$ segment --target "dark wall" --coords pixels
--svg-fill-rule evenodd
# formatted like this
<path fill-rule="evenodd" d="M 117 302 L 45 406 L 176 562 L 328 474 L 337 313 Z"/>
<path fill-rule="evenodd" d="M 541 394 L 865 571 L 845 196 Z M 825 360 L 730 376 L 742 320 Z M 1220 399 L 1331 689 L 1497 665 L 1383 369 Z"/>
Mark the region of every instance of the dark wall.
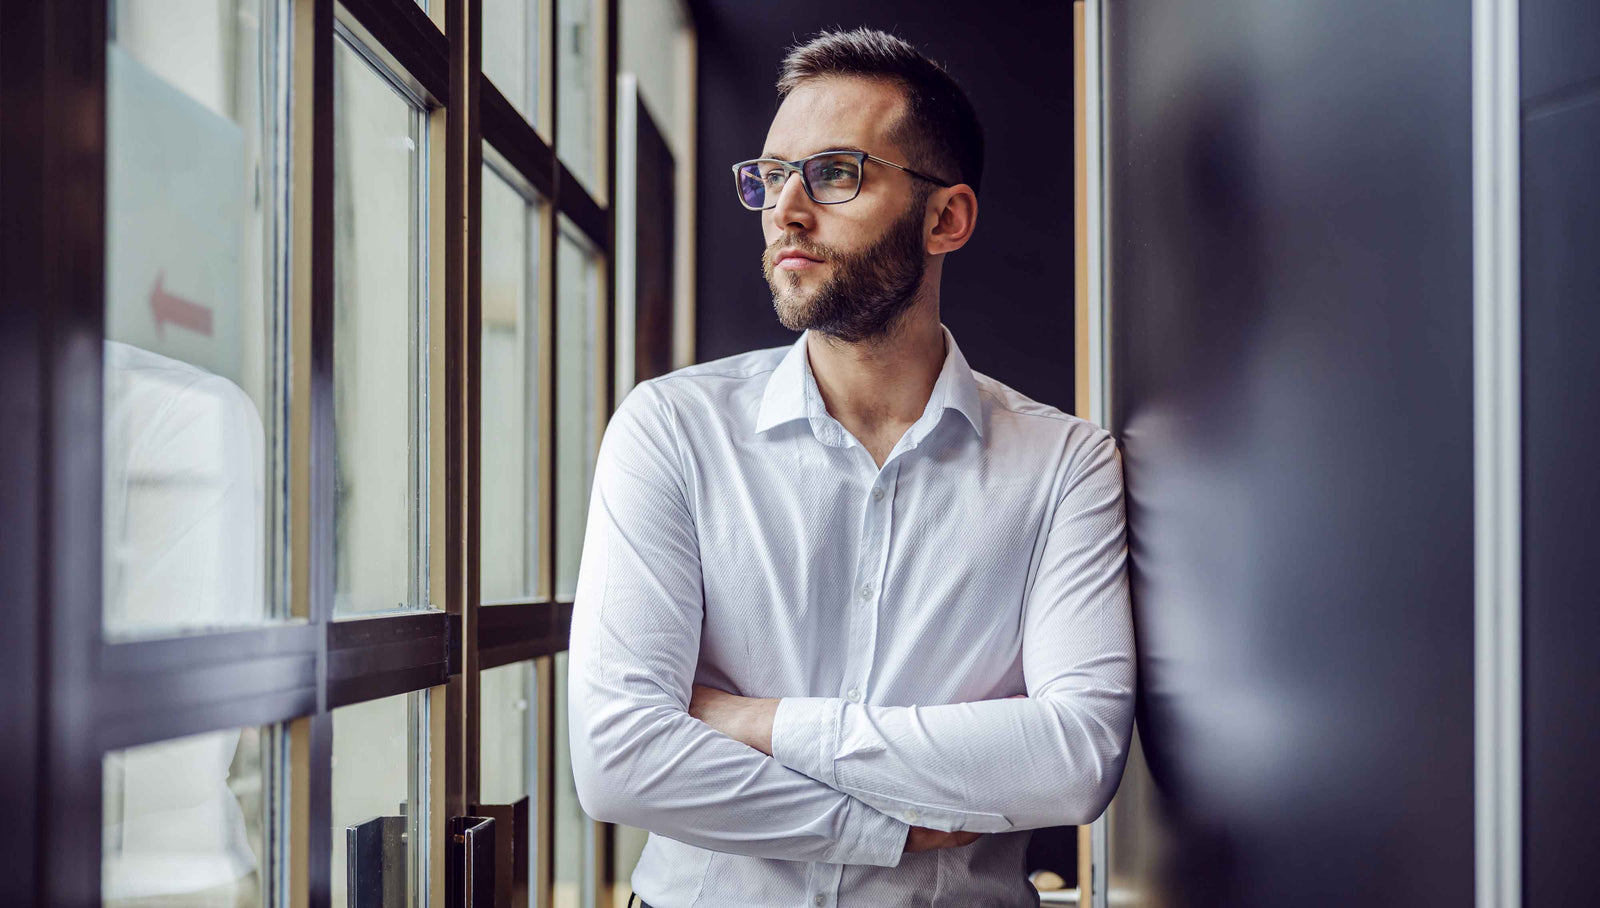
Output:
<path fill-rule="evenodd" d="M 1522 173 L 1522 281 L 1524 462 L 1524 878 L 1527 908 L 1593 904 L 1594 882 L 1590 866 L 1599 849 L 1600 781 L 1593 768 L 1600 749 L 1600 725 L 1592 717 L 1600 696 L 1600 602 L 1593 571 L 1600 521 L 1600 357 L 1595 340 L 1600 337 L 1600 5 L 1586 0 L 1523 0 L 1521 5 Z"/>
<path fill-rule="evenodd" d="M 1073 409 L 1073 237 L 1071 8 L 1058 0 L 1002 0 L 980 4 L 931 4 L 914 0 L 785 2 L 709 0 L 693 3 L 699 39 L 696 289 L 698 361 L 792 341 L 796 335 L 779 325 L 759 263 L 764 243 L 758 214 L 738 205 L 729 168 L 731 163 L 758 155 L 777 105 L 774 83 L 785 49 L 824 28 L 870 26 L 896 33 L 947 66 L 971 97 L 985 128 L 988 157 L 979 198 L 978 226 L 969 244 L 946 258 L 940 311 L 973 368 L 1069 412 Z"/>
<path fill-rule="evenodd" d="M 1165 890 L 1169 904 L 1272 908 L 1341 904 L 1460 906 L 1473 902 L 1473 444 L 1470 4 L 1446 1 L 1215 0 L 1211 3 L 1107 3 L 1109 213 L 1115 428 L 1124 445 L 1140 678 L 1139 736 L 1165 811 L 1168 863 L 1131 887 Z"/>

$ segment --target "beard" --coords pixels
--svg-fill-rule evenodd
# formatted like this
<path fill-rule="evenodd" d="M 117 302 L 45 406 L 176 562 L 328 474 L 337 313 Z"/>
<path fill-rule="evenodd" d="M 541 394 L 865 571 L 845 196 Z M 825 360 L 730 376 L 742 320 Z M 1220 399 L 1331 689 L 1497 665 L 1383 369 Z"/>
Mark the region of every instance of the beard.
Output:
<path fill-rule="evenodd" d="M 855 253 L 846 253 L 801 237 L 785 235 L 764 250 L 763 271 L 772 291 L 774 307 L 781 323 L 793 332 L 811 329 L 850 344 L 887 338 L 915 302 L 927 265 L 923 234 L 924 204 L 913 203 L 873 244 Z M 830 264 L 833 273 L 809 295 L 802 288 L 803 274 L 777 271 L 773 258 L 781 248 L 795 248 Z"/>

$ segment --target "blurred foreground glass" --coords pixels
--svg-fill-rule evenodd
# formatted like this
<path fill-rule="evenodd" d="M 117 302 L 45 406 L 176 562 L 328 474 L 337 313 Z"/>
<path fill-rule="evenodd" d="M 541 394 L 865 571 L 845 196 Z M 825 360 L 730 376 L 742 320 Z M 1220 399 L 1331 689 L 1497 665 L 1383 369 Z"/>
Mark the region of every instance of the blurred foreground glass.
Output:
<path fill-rule="evenodd" d="M 288 830 L 277 823 L 286 803 L 286 732 L 275 726 L 213 732 L 107 753 L 103 759 L 102 904 L 122 908 L 250 908 L 274 902 L 270 888 L 284 851 L 280 836 Z"/>
<path fill-rule="evenodd" d="M 417 691 L 339 708 L 333 711 L 332 786 L 332 905 L 417 905 L 426 886 L 429 750 L 429 691 Z M 359 900 L 353 896 L 354 886 L 364 894 Z"/>
<path fill-rule="evenodd" d="M 106 68 L 106 212 L 103 495 L 103 630 L 109 640 L 258 624 L 281 615 L 287 584 L 287 451 L 286 166 L 283 7 L 273 0 L 110 0 Z"/>
<path fill-rule="evenodd" d="M 563 218 L 556 257 L 558 295 L 556 340 L 557 438 L 556 464 L 557 532 L 556 598 L 570 601 L 575 591 L 599 436 L 599 381 L 602 377 L 598 342 L 599 258 L 573 226 Z"/>
<path fill-rule="evenodd" d="M 539 527 L 541 510 L 538 476 L 543 435 L 539 430 L 535 241 L 538 209 L 492 167 L 485 165 L 482 178 L 481 369 L 481 409 L 480 600 L 486 603 L 497 601 L 526 601 L 540 595 Z"/>
<path fill-rule="evenodd" d="M 334 45 L 334 260 L 335 280 L 333 405 L 335 428 L 335 614 L 339 616 L 427 606 L 427 305 L 425 295 L 424 114 L 419 103 L 340 34 Z"/>

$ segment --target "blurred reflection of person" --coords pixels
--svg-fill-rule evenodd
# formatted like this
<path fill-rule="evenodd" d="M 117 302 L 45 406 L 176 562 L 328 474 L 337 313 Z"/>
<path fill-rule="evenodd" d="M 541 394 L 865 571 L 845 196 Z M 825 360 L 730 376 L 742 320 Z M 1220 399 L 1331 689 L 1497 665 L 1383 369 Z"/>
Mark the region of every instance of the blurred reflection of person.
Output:
<path fill-rule="evenodd" d="M 259 624 L 264 612 L 264 439 L 261 419 L 251 399 L 233 382 L 196 366 L 109 339 L 105 344 L 104 545 L 104 628 L 107 640 Z M 261 790 L 259 748 L 239 755 L 239 730 L 203 734 L 108 754 L 104 768 L 103 896 L 108 905 L 239 906 L 259 904 L 259 874 L 239 794 Z M 261 798 L 247 796 L 245 803 L 254 811 Z M 237 754 L 241 772 L 232 772 Z"/>

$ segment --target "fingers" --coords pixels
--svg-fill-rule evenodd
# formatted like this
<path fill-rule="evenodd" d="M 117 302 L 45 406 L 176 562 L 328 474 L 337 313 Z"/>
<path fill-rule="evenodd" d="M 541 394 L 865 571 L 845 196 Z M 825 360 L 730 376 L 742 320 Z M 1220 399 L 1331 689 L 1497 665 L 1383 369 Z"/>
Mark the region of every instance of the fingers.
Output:
<path fill-rule="evenodd" d="M 918 826 L 912 826 L 910 831 L 905 849 L 908 853 L 949 848 L 961 847 L 976 841 L 980 834 L 968 831 L 946 832 Z"/>

